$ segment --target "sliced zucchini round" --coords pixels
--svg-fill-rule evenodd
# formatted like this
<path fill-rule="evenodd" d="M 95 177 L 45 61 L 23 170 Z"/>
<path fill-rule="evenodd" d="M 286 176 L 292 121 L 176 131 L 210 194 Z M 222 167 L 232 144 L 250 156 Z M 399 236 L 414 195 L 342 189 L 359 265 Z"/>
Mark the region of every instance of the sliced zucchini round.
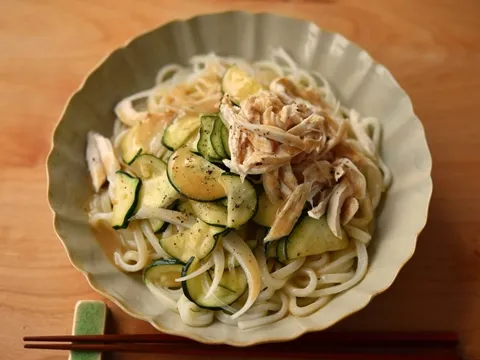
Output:
<path fill-rule="evenodd" d="M 258 200 L 256 191 L 252 183 L 247 179 L 241 180 L 240 176 L 232 173 L 223 173 L 220 177 L 219 181 L 224 188 L 227 195 L 227 227 L 232 228 L 238 228 L 247 223 L 250 219 L 254 217 L 258 206 Z"/>
<path fill-rule="evenodd" d="M 200 136 L 200 132 L 199 131 L 195 131 L 187 141 L 185 144 L 185 147 L 191 151 L 192 153 L 199 154 L 198 149 L 198 144 Z"/>
<path fill-rule="evenodd" d="M 172 204 L 176 200 L 181 196 L 170 183 L 168 179 L 166 163 L 152 155 L 139 155 L 132 164 L 132 168 L 140 177 L 143 181 L 139 196 L 138 205 L 138 209 L 142 207 L 150 207 L 165 208 Z"/>
<path fill-rule="evenodd" d="M 136 208 L 138 202 L 140 189 L 141 189 L 142 181 L 138 178 L 134 177 L 123 171 L 117 171 L 115 175 L 115 193 L 113 201 L 112 227 L 115 229 L 127 228 L 129 223 L 128 219 L 132 216 Z"/>
<path fill-rule="evenodd" d="M 165 171 L 164 173 L 156 177 L 151 178 L 143 181 L 142 189 L 140 191 L 138 205 L 138 209 L 145 207 L 167 208 L 169 206 L 176 200 L 181 196 L 171 184 Z"/>
<path fill-rule="evenodd" d="M 125 136 L 121 144 L 122 156 L 125 163 L 130 164 L 134 161 L 137 156 L 144 152 L 148 151 L 150 142 L 151 142 L 152 138 L 163 131 L 164 122 L 166 121 L 165 117 L 160 117 L 152 116 L 138 123 L 129 130 Z"/>
<path fill-rule="evenodd" d="M 168 237 L 163 237 L 159 240 L 162 248 L 171 256 L 181 261 L 186 262 L 192 256 L 200 260 L 208 256 L 214 249 L 220 236 L 226 229 L 210 226 L 201 221 L 197 221 L 197 223 L 189 229 L 180 232 Z"/>
<path fill-rule="evenodd" d="M 198 202 L 191 199 L 190 203 L 196 217 L 210 225 L 215 226 L 225 227 L 227 223 L 227 207 L 217 202 Z"/>
<path fill-rule="evenodd" d="M 262 86 L 244 71 L 233 65 L 227 69 L 222 79 L 222 91 L 232 97 L 233 101 L 237 103 L 247 99 L 249 95 L 253 95 L 262 89 Z"/>
<path fill-rule="evenodd" d="M 169 160 L 167 167 L 168 178 L 171 184 L 182 194 L 191 199 L 198 201 L 214 201 L 222 198 L 226 196 L 225 190 L 218 180 L 224 171 L 201 157 L 192 153 L 187 149 L 182 147 L 172 154 Z"/>
<path fill-rule="evenodd" d="M 162 139 L 162 143 L 170 150 L 174 151 L 186 143 L 192 135 L 197 131 L 200 126 L 200 117 L 197 115 L 188 114 L 178 118 L 171 124 L 165 129 Z"/>
<path fill-rule="evenodd" d="M 187 215 L 191 215 L 195 216 L 195 213 L 193 209 L 191 204 L 191 200 L 183 198 L 178 201 L 174 207 L 174 209 L 183 213 Z"/>
<path fill-rule="evenodd" d="M 153 207 L 166 208 L 172 204 L 181 195 L 171 185 L 168 179 L 166 171 L 166 165 L 161 159 L 149 154 L 143 154 L 136 157 L 131 166 L 132 170 L 143 180 L 142 189 L 140 190 L 137 210 L 143 207 Z M 157 219 L 149 219 L 154 233 L 160 233 L 165 230 L 168 224 L 161 220 Z"/>
<path fill-rule="evenodd" d="M 226 207 L 227 205 L 228 207 L 228 198 L 226 197 L 224 198 L 223 198 L 219 200 L 218 199 L 218 203 Z"/>
<path fill-rule="evenodd" d="M 240 266 L 231 270 L 224 271 L 223 275 L 218 286 L 211 297 L 205 298 L 212 281 L 210 273 L 206 272 L 189 280 L 183 281 L 181 286 L 186 297 L 200 307 L 213 310 L 220 309 L 226 305 L 230 305 L 237 300 L 246 292 L 248 285 L 244 271 Z M 182 276 L 186 276 L 196 270 L 201 264 L 192 257 L 183 268 Z"/>
<path fill-rule="evenodd" d="M 160 234 L 164 232 L 167 228 L 169 224 L 166 222 L 162 220 L 158 219 L 149 219 L 152 229 L 155 234 Z"/>
<path fill-rule="evenodd" d="M 257 224 L 267 227 L 271 227 L 274 221 L 278 210 L 281 205 L 280 201 L 276 204 L 271 203 L 267 196 L 265 192 L 260 194 L 258 202 L 258 210 L 253 220 Z"/>
<path fill-rule="evenodd" d="M 148 154 L 144 154 L 136 157 L 131 166 L 132 170 L 142 179 L 147 179 L 156 176 L 160 175 L 166 171 L 166 164 L 160 159 L 153 155 Z"/>
<path fill-rule="evenodd" d="M 319 219 L 315 219 L 308 216 L 303 216 L 297 223 L 288 237 L 278 241 L 283 241 L 285 245 L 284 246 L 285 257 L 290 260 L 306 256 L 323 254 L 325 252 L 341 250 L 345 248 L 350 244 L 347 236 L 344 232 L 342 238 L 336 237 L 331 231 L 324 215 Z"/>
<path fill-rule="evenodd" d="M 275 241 L 271 241 L 271 242 L 264 243 L 264 253 L 267 258 L 270 258 L 277 257 L 277 244 Z"/>
<path fill-rule="evenodd" d="M 182 285 L 174 280 L 181 277 L 182 269 L 185 264 L 175 259 L 159 259 L 152 262 L 148 267 L 144 269 L 143 275 L 143 279 L 145 283 L 149 282 L 157 286 L 171 288 L 177 288 Z"/>
<path fill-rule="evenodd" d="M 227 154 L 224 148 L 222 140 L 222 131 L 225 126 L 224 125 L 220 117 L 218 115 L 215 120 L 210 140 L 213 147 L 213 148 L 220 158 L 223 159 L 227 158 Z"/>
<path fill-rule="evenodd" d="M 131 164 L 136 158 L 138 156 L 142 153 L 143 149 L 142 150 L 142 145 L 136 142 L 136 127 L 132 127 L 134 128 L 129 129 L 123 139 L 121 143 L 120 147 L 122 154 L 123 161 L 127 164 Z"/>
<path fill-rule="evenodd" d="M 279 240 L 278 240 L 276 244 L 276 251 L 277 259 L 280 263 L 284 264 L 287 263 L 288 258 L 286 254 L 286 248 L 285 243 L 286 245 L 286 240 L 287 239 L 283 238 Z M 305 242 L 308 242 L 307 239 L 304 239 Z"/>
<path fill-rule="evenodd" d="M 221 154 L 217 153 L 212 142 L 212 137 L 214 130 L 215 123 L 218 118 L 218 115 L 203 115 L 201 118 L 200 136 L 197 145 L 198 150 L 201 155 L 206 159 L 211 162 L 217 162 L 222 160 Z M 222 148 L 223 151 L 223 145 Z"/>
<path fill-rule="evenodd" d="M 231 156 L 231 154 L 229 146 L 229 129 L 224 125 L 222 129 L 222 144 L 225 151 L 227 157 L 230 158 Z"/>

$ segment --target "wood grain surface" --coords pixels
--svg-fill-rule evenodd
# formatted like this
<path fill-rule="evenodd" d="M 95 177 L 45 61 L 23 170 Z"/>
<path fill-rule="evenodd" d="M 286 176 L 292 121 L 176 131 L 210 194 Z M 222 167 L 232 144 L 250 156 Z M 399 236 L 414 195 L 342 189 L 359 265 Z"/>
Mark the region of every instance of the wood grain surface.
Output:
<path fill-rule="evenodd" d="M 434 191 L 428 225 L 420 237 L 416 253 L 387 292 L 379 296 L 365 309 L 337 325 L 337 329 L 372 330 L 453 330 L 460 332 L 463 351 L 469 359 L 480 359 L 480 120 L 477 115 L 480 104 L 480 0 L 370 0 L 290 1 L 260 0 L 247 2 L 231 0 L 182 1 L 68 0 L 1 0 L 0 5 L 0 174 L 0 320 L 0 359 L 50 360 L 67 359 L 66 353 L 23 350 L 21 338 L 25 335 L 65 334 L 70 332 L 73 309 L 77 300 L 102 298 L 91 290 L 83 276 L 72 267 L 52 228 L 52 216 L 46 201 L 45 159 L 49 150 L 51 134 L 65 102 L 89 71 L 105 55 L 135 35 L 176 18 L 185 18 L 196 14 L 233 9 L 274 12 L 312 20 L 324 28 L 342 33 L 368 50 L 380 62 L 387 66 L 412 98 L 416 111 L 425 127 L 434 162 Z M 124 333 L 155 332 L 151 325 L 130 318 L 110 302 L 112 312 L 112 330 Z M 147 356 L 123 355 L 113 359 L 147 359 Z"/>

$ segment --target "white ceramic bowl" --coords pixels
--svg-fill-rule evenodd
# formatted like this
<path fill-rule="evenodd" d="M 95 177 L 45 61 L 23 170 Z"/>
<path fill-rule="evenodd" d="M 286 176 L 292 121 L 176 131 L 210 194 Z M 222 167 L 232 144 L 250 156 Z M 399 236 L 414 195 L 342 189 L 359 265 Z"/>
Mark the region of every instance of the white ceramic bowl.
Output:
<path fill-rule="evenodd" d="M 312 23 L 269 14 L 252 14 L 241 12 L 230 12 L 201 16 L 184 21 L 174 21 L 140 36 L 108 56 L 87 78 L 82 86 L 71 98 L 55 131 L 52 150 L 48 160 L 49 190 L 49 201 L 55 216 L 55 229 L 66 249 L 73 265 L 86 276 L 91 286 L 132 316 L 149 322 L 161 331 L 185 336 L 206 343 L 224 343 L 240 346 L 263 342 L 289 340 L 309 331 L 322 330 L 366 306 L 374 296 L 387 289 L 414 252 L 418 236 L 425 224 L 432 190 L 431 171 L 432 162 L 422 125 L 414 113 L 410 99 L 386 68 L 374 62 L 369 54 L 340 35 L 324 31 Z M 193 328 L 183 324 L 178 315 L 163 308 L 143 284 L 139 276 L 125 275 L 109 262 L 100 248 L 89 226 L 84 208 L 91 195 L 84 155 L 87 132 L 91 129 L 110 136 L 114 119 L 113 107 L 122 97 L 153 86 L 156 71 L 168 62 L 186 63 L 192 55 L 214 51 L 222 55 L 240 56 L 250 60 L 266 59 L 270 49 L 279 46 L 287 50 L 303 68 L 321 71 L 331 83 L 342 102 L 366 115 L 376 116 L 383 124 L 382 156 L 392 171 L 394 179 L 378 217 L 378 222 L 374 238 L 368 249 L 370 260 L 369 269 L 365 277 L 358 285 L 336 297 L 317 313 L 303 318 L 288 317 L 265 328 L 243 330 L 217 322 L 205 328 Z"/>

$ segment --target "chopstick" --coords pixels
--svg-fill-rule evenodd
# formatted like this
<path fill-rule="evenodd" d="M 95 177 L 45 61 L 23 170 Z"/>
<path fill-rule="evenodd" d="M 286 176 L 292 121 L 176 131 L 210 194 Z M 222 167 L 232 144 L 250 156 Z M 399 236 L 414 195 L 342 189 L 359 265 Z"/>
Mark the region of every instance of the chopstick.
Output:
<path fill-rule="evenodd" d="M 329 331 L 318 333 L 308 333 L 293 341 L 292 343 L 298 343 L 315 342 L 316 344 L 327 345 L 358 346 L 366 347 L 371 346 L 437 346 L 454 347 L 458 345 L 458 336 L 453 332 L 337 332 Z M 192 340 L 178 336 L 164 334 L 107 334 L 105 335 L 68 335 L 46 336 L 27 336 L 22 339 L 25 341 L 50 342 L 103 343 L 113 343 L 117 342 L 130 343 L 162 343 L 169 342 L 173 343 L 184 342 L 198 343 Z"/>
<path fill-rule="evenodd" d="M 223 356 L 227 357 L 240 356 L 246 358 L 250 357 L 277 358 L 317 359 L 320 357 L 332 360 L 461 360 L 455 352 L 408 353 L 352 353 L 330 352 L 309 352 L 294 350 L 277 352 L 279 351 L 272 349 L 268 351 L 259 351 L 255 349 L 248 348 L 236 349 L 238 348 L 195 346 L 188 348 L 180 344 L 164 346 L 159 344 L 143 344 L 140 346 L 133 344 L 27 344 L 23 347 L 31 349 L 67 350 L 84 351 L 107 352 L 147 353 L 183 355 L 204 356 Z"/>
<path fill-rule="evenodd" d="M 407 360 L 433 359 L 440 360 L 460 360 L 456 352 L 458 341 L 456 334 L 448 332 L 410 332 L 378 333 L 366 332 L 362 333 L 354 332 L 323 332 L 308 334 L 292 342 L 286 343 L 278 343 L 273 345 L 265 344 L 238 349 L 227 345 L 208 345 L 197 343 L 191 340 L 166 334 L 96 335 L 72 336 L 68 335 L 52 336 L 30 336 L 24 337 L 24 341 L 44 342 L 48 341 L 63 342 L 73 342 L 69 344 L 25 344 L 23 348 L 34 349 L 69 350 L 107 352 L 153 353 L 169 354 L 223 356 L 255 356 L 279 358 L 291 357 L 302 358 L 316 358 L 320 356 L 333 360 Z"/>

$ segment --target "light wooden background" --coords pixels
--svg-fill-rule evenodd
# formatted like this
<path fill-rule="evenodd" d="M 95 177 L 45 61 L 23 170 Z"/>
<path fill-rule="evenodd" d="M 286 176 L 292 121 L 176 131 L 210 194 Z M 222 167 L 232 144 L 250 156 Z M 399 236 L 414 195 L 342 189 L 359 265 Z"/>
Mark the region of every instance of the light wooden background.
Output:
<path fill-rule="evenodd" d="M 30 334 L 62 334 L 70 332 L 73 308 L 76 300 L 101 298 L 90 289 L 82 275 L 73 269 L 52 229 L 52 217 L 46 202 L 45 159 L 50 147 L 50 136 L 64 103 L 89 71 L 101 58 L 133 36 L 175 18 L 184 18 L 195 14 L 232 9 L 275 12 L 313 20 L 322 27 L 342 33 L 371 52 L 376 59 L 387 66 L 411 96 L 418 114 L 425 126 L 434 161 L 434 191 L 428 225 L 420 238 L 416 254 L 404 269 L 391 289 L 379 296 L 364 310 L 340 323 L 337 329 L 416 330 L 454 330 L 460 332 L 463 352 L 471 359 L 480 359 L 480 195 L 479 188 L 480 162 L 480 0 L 380 0 L 296 1 L 262 0 L 248 2 L 220 0 L 201 1 L 49 0 L 0 0 L 0 342 L 0 357 L 4 359 L 49 360 L 66 359 L 66 353 L 23 351 L 21 337 Z M 154 332 L 148 324 L 131 319 L 110 303 L 116 331 L 128 333 Z M 128 355 L 117 359 L 144 359 L 148 357 Z"/>

